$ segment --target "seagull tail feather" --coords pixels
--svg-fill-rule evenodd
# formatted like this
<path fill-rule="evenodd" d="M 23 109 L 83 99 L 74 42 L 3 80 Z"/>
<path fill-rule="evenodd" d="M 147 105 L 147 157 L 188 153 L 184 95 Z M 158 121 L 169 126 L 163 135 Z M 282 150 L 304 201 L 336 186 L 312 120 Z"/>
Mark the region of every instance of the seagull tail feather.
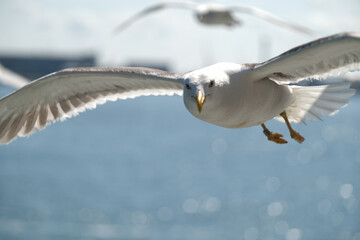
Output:
<path fill-rule="evenodd" d="M 356 91 L 350 88 L 350 83 L 344 82 L 345 83 L 340 83 L 328 85 L 312 86 L 290 86 L 293 92 L 294 96 L 294 101 L 286 110 L 289 120 L 296 123 L 301 122 L 305 123 L 306 120 L 322 120 L 321 117 L 334 115 L 338 112 L 340 108 L 347 106 L 350 97 L 354 95 Z"/>

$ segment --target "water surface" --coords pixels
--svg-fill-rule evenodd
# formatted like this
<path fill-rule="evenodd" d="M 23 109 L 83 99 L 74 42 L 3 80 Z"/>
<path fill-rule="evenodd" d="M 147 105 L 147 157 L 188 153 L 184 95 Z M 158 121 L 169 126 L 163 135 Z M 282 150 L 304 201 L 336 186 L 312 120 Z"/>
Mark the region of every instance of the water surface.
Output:
<path fill-rule="evenodd" d="M 34 134 L 29 138 L 18 139 L 5 146 L 0 146 L 0 239 L 165 239 L 243 239 L 247 240 L 272 239 L 339 239 L 360 240 L 360 234 L 360 124 L 360 98 L 352 97 L 350 105 L 334 116 L 324 118 L 324 122 L 310 122 L 306 125 L 298 124 L 293 127 L 306 138 L 303 145 L 291 140 L 285 125 L 274 120 L 268 123 L 268 128 L 273 131 L 283 133 L 290 143 L 279 145 L 267 141 L 260 127 L 234 130 L 225 129 L 202 122 L 191 116 L 184 107 L 181 97 L 145 97 L 106 104 L 69 120 L 51 125 L 45 130 Z"/>

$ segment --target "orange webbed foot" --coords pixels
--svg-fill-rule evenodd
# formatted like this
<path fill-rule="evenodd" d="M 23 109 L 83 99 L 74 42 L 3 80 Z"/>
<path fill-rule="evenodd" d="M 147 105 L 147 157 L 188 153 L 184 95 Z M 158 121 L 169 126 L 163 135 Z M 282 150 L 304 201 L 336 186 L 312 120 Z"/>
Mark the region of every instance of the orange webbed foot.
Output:
<path fill-rule="evenodd" d="M 287 141 L 281 137 L 283 137 L 283 135 L 278 133 L 273 133 L 268 129 L 266 128 L 265 124 L 261 124 L 261 127 L 262 125 L 264 135 L 267 136 L 268 140 L 271 141 L 272 141 L 279 144 L 283 144 L 287 143 Z"/>
<path fill-rule="evenodd" d="M 299 133 L 295 131 L 291 131 L 290 135 L 291 137 L 292 138 L 299 143 L 302 143 L 305 139 L 304 137 L 299 134 Z"/>
<path fill-rule="evenodd" d="M 283 137 L 283 135 L 282 134 L 276 133 L 271 133 L 270 131 L 269 135 L 267 135 L 269 141 L 272 141 L 278 144 L 283 144 L 287 143 L 287 141 L 281 137 Z"/>

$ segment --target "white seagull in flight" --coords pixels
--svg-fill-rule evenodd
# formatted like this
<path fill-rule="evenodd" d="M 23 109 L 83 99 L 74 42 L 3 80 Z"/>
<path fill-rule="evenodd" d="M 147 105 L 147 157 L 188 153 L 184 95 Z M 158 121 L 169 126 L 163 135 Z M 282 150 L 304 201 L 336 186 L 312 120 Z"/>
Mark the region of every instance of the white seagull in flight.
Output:
<path fill-rule="evenodd" d="M 210 25 L 219 25 L 231 27 L 232 26 L 240 26 L 243 22 L 232 15 L 235 13 L 244 13 L 252 15 L 263 19 L 267 21 L 282 27 L 298 32 L 309 35 L 314 34 L 311 30 L 304 27 L 288 21 L 255 7 L 251 6 L 231 6 L 227 7 L 222 5 L 209 3 L 199 4 L 191 2 L 168 2 L 166 3 L 160 3 L 150 7 L 146 8 L 129 18 L 123 22 L 115 29 L 114 33 L 120 32 L 133 23 L 133 22 L 146 15 L 167 8 L 184 8 L 188 9 L 193 10 L 198 21 L 203 24 Z"/>
<path fill-rule="evenodd" d="M 29 80 L 22 76 L 14 72 L 0 64 L 0 82 L 1 84 L 10 86 L 16 89 L 20 88 L 24 86 L 30 82 Z"/>
<path fill-rule="evenodd" d="M 276 57 L 262 63 L 248 64 L 226 63 L 220 63 L 183 74 L 176 74 L 154 69 L 133 67 L 121 68 L 72 68 L 53 73 L 34 81 L 0 100 L 0 143 L 7 143 L 19 136 L 26 136 L 38 129 L 42 129 L 49 124 L 59 119 L 66 119 L 88 109 L 95 108 L 97 104 L 102 104 L 109 100 L 125 99 L 151 95 L 183 95 L 184 104 L 190 113 L 198 119 L 226 128 L 241 128 L 261 125 L 268 140 L 278 143 L 286 143 L 281 134 L 273 133 L 265 127 L 265 122 L 274 118 L 284 120 L 290 132 L 290 137 L 300 143 L 304 141 L 303 137 L 291 127 L 290 122 L 301 122 L 307 120 L 316 120 L 336 113 L 338 109 L 348 104 L 348 98 L 355 94 L 355 89 L 349 89 L 349 83 L 317 86 L 295 86 L 300 80 L 312 78 L 324 78 L 333 74 L 345 73 L 352 70 L 360 70 L 360 32 L 336 34 L 316 40 L 292 49 Z"/>

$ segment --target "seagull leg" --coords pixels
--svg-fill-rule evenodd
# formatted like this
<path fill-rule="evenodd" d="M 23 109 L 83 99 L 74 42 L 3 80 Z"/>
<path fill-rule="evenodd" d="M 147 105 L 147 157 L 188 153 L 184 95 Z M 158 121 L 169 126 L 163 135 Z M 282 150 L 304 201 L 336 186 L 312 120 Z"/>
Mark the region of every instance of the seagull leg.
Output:
<path fill-rule="evenodd" d="M 292 127 L 291 126 L 286 113 L 284 110 L 281 114 L 280 112 L 280 116 L 282 116 L 285 121 L 286 124 L 290 132 L 290 134 L 291 138 L 292 138 L 298 142 L 301 143 L 305 140 L 304 137 L 301 136 L 298 132 L 294 131 Z"/>
<path fill-rule="evenodd" d="M 282 138 L 283 136 L 283 135 L 278 133 L 274 133 L 270 132 L 270 130 L 266 128 L 267 127 L 263 124 L 261 124 L 262 128 L 263 128 L 263 132 L 267 137 L 269 141 L 272 141 L 279 144 L 284 144 L 288 142 L 286 140 Z"/>

